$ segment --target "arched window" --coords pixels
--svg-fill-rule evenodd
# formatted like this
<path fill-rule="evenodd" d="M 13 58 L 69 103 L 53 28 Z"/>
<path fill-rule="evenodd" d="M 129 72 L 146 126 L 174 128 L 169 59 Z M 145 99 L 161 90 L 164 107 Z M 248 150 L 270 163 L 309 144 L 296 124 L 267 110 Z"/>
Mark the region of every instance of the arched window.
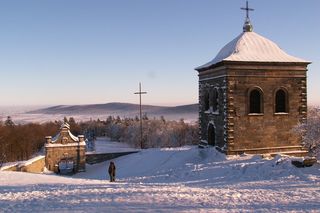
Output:
<path fill-rule="evenodd" d="M 249 113 L 263 113 L 263 102 L 262 93 L 261 91 L 257 89 L 253 89 L 249 94 Z"/>
<path fill-rule="evenodd" d="M 281 89 L 280 89 L 276 92 L 275 97 L 275 112 L 277 113 L 284 112 L 288 112 L 287 101 L 287 94 L 285 90 Z"/>
<path fill-rule="evenodd" d="M 205 111 L 209 110 L 209 95 L 208 91 L 205 91 L 203 99 L 204 109 Z"/>
<path fill-rule="evenodd" d="M 212 108 L 214 112 L 218 110 L 219 96 L 218 90 L 216 87 L 213 91 L 212 104 Z"/>

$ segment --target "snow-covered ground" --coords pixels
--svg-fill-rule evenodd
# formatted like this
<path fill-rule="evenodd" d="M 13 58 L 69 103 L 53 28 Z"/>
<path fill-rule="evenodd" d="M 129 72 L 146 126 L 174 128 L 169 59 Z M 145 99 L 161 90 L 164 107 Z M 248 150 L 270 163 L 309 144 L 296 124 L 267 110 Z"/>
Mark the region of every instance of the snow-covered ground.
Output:
<path fill-rule="evenodd" d="M 10 172 L 0 172 L 0 212 L 40 212 L 44 211 L 109 212 L 248 212 L 281 212 L 285 211 L 304 212 L 320 212 L 320 164 L 307 168 L 296 168 L 291 163 L 291 158 L 283 156 L 277 156 L 271 159 L 264 159 L 256 155 L 248 155 L 227 157 L 211 148 L 201 150 L 194 146 L 189 147 L 145 150 L 138 153 L 114 159 L 117 169 L 116 182 L 112 183 L 108 181 L 106 170 L 109 162 L 87 166 L 87 171 L 70 177 L 51 174 L 34 174 Z"/>

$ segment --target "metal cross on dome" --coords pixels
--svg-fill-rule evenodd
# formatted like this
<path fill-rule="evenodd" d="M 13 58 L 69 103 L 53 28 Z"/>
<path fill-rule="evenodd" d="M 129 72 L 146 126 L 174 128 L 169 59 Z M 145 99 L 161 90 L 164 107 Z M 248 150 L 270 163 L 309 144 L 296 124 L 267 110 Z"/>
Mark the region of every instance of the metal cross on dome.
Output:
<path fill-rule="evenodd" d="M 254 11 L 254 9 L 250 8 L 249 9 L 248 2 L 247 0 L 246 2 L 246 6 L 244 9 L 243 7 L 240 9 L 245 10 L 246 10 L 246 18 L 249 19 L 249 11 Z"/>

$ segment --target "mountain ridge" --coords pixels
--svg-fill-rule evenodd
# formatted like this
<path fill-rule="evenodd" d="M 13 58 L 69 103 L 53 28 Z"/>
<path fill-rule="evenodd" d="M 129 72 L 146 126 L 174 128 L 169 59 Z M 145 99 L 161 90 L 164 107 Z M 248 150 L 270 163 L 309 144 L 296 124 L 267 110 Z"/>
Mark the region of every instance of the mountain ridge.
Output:
<path fill-rule="evenodd" d="M 111 103 L 99 104 L 72 105 L 58 105 L 39 109 L 26 112 L 29 114 L 45 114 L 49 115 L 60 114 L 70 115 L 91 114 L 104 114 L 126 116 L 135 116 L 139 110 L 139 104 L 126 103 L 118 102 L 109 102 Z M 154 116 L 159 117 L 157 116 L 180 115 L 188 115 L 186 114 L 192 115 L 192 118 L 198 114 L 198 104 L 186 104 L 188 105 L 168 106 L 144 105 L 142 107 L 143 113 L 149 116 Z"/>

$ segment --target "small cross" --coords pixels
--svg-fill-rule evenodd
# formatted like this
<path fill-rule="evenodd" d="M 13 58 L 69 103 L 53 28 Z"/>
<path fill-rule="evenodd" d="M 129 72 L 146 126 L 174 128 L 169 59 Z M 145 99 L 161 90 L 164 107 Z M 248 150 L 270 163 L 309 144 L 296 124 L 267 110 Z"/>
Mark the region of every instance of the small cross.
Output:
<path fill-rule="evenodd" d="M 240 9 L 245 10 L 246 10 L 246 18 L 249 19 L 249 11 L 254 11 L 254 9 L 248 7 L 248 1 L 246 1 L 246 6 L 244 9 L 243 7 Z"/>

